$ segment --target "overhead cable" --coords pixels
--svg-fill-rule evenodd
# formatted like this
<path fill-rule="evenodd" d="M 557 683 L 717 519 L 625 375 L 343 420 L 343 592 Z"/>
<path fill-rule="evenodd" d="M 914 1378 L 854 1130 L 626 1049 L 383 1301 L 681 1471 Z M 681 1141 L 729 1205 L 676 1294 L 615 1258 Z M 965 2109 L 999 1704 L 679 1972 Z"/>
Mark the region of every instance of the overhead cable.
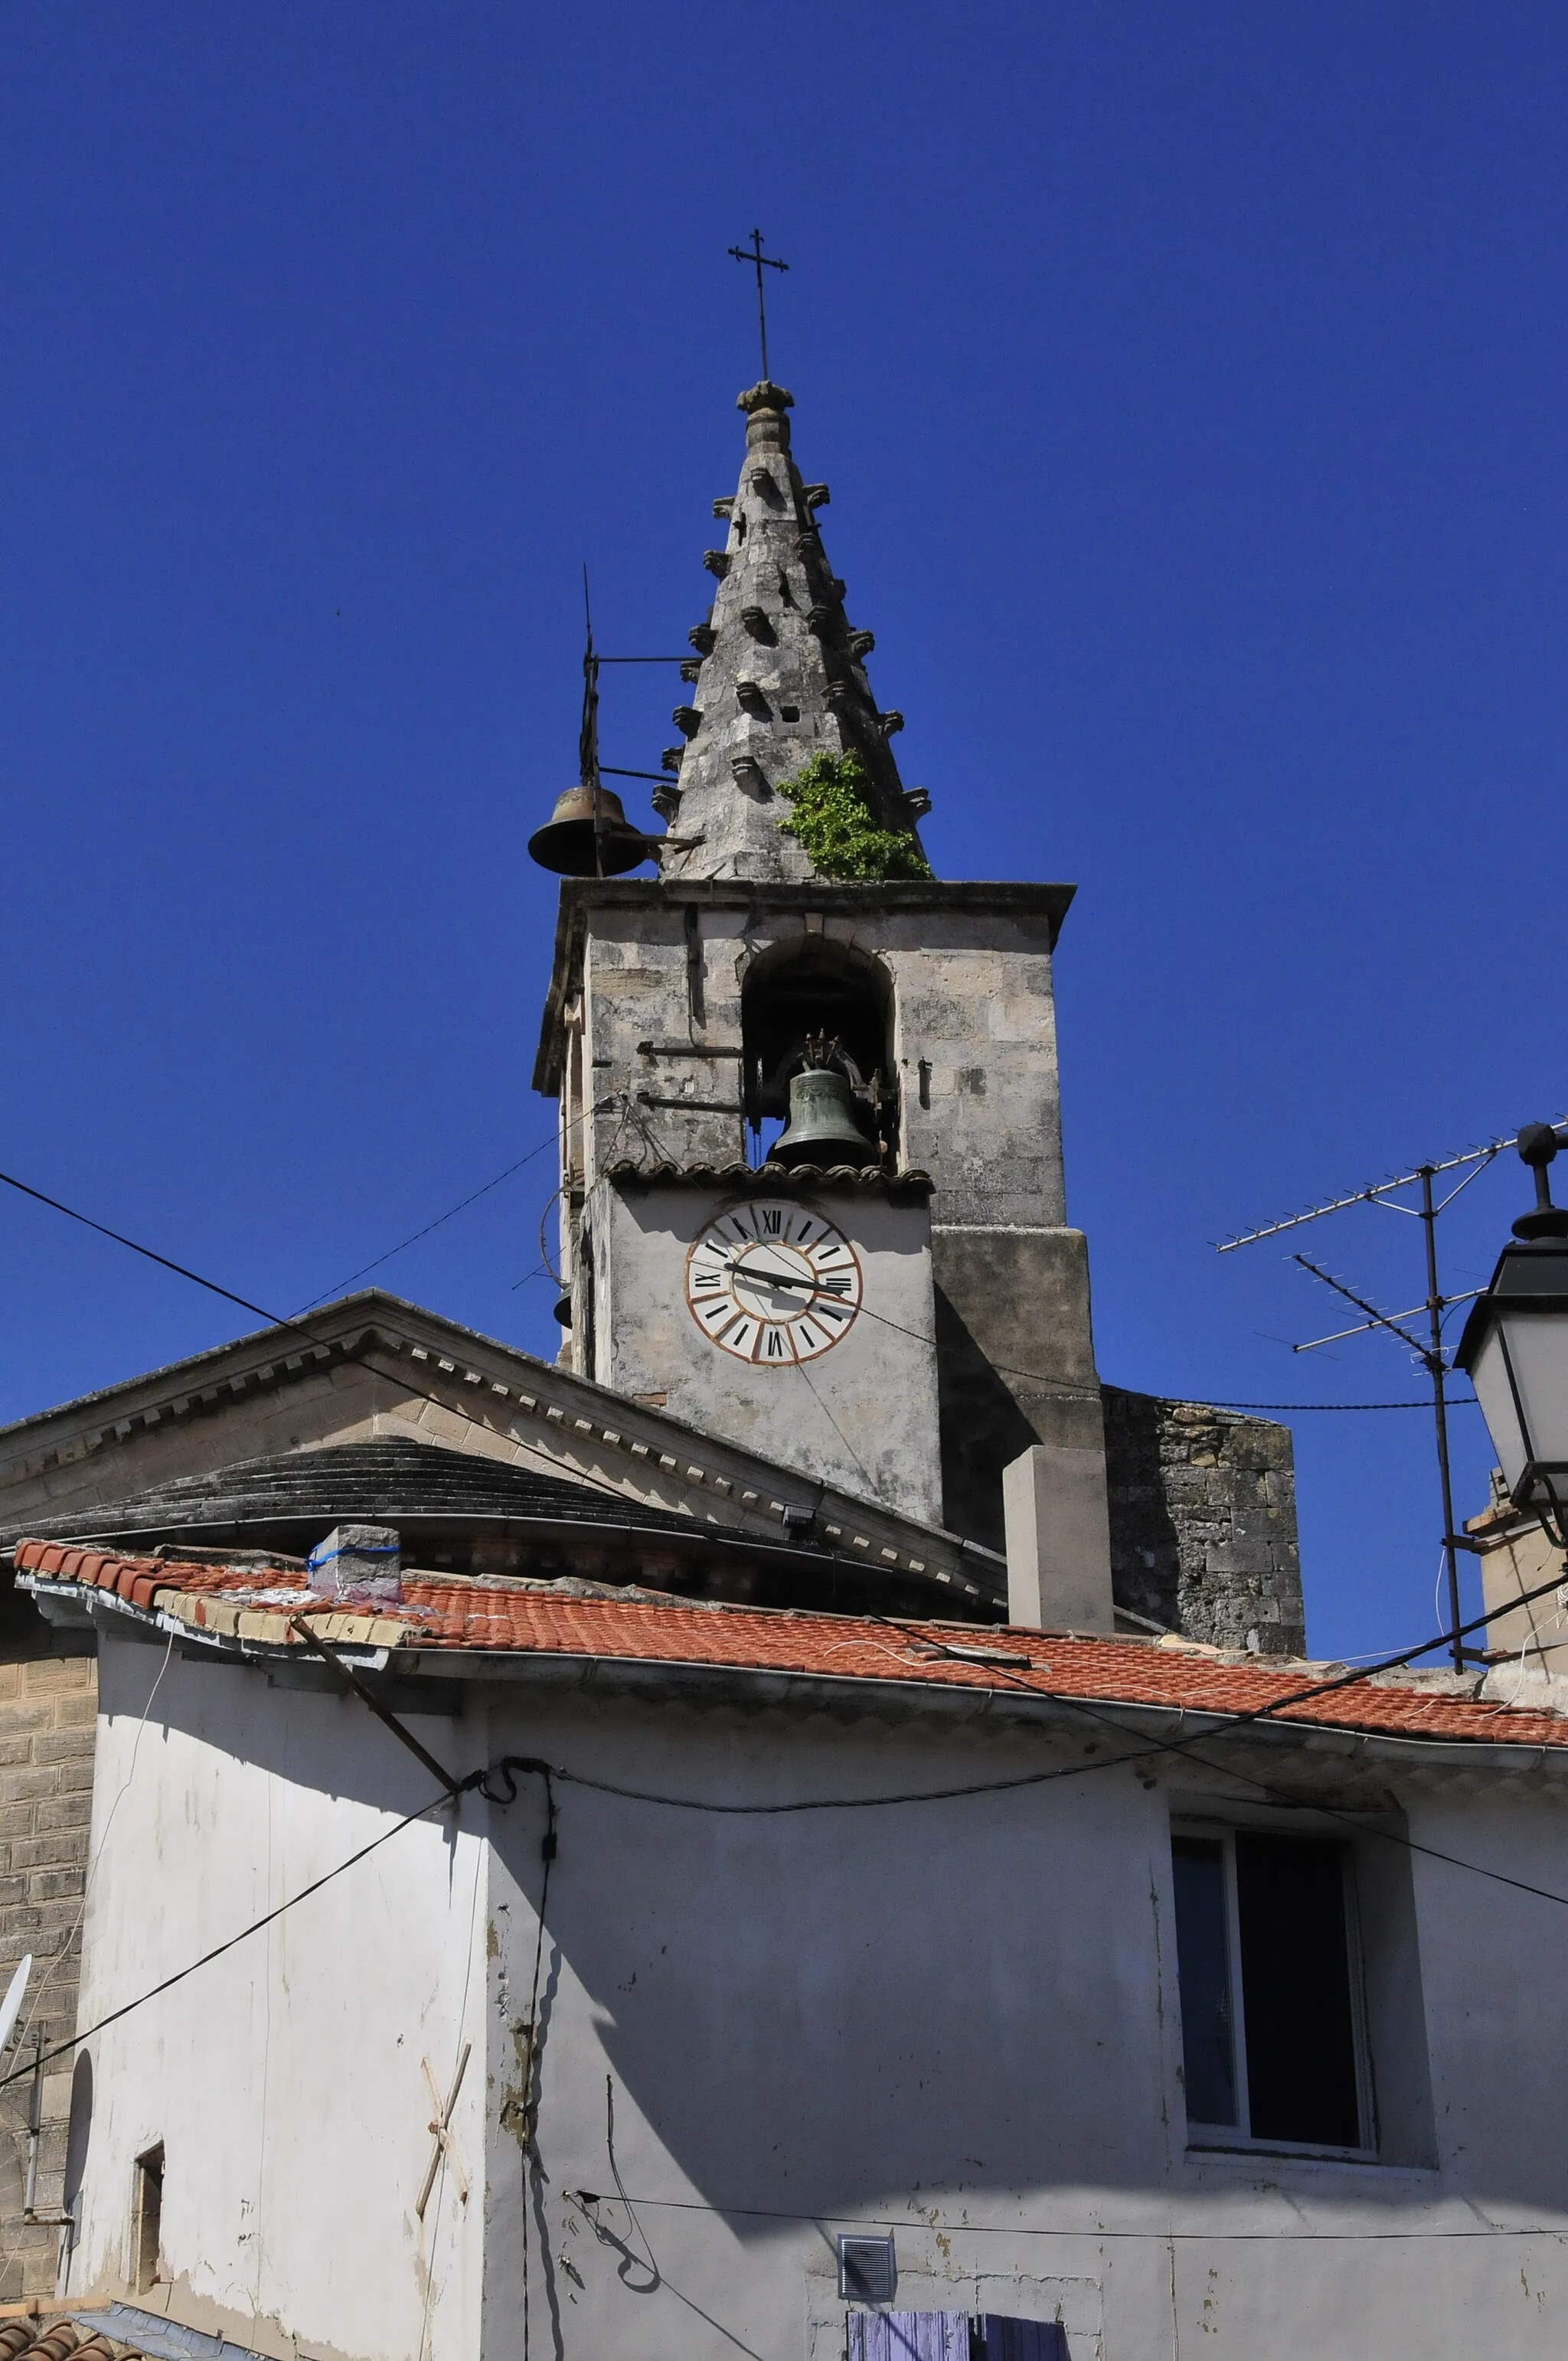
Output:
<path fill-rule="evenodd" d="M 444 1792 L 394 1823 L 345 1860 L 264 1915 L 130 2001 L 111 2011 L 82 2030 L 20 2067 L 0 2076 L 0 2091 L 85 2044 L 104 2030 L 170 1990 L 269 1926 L 336 1879 L 411 1825 L 449 1799 Z"/>
<path fill-rule="evenodd" d="M 1079 2228 L 964 2221 L 933 2224 L 927 2216 L 856 2216 L 829 2210 L 811 2213 L 733 2204 L 714 2205 L 698 2200 L 663 2199 L 641 2196 L 620 2198 L 629 2212 L 633 2206 L 707 2214 L 721 2220 L 736 2217 L 821 2224 L 841 2224 L 883 2232 L 938 2230 L 943 2239 L 958 2235 L 1080 2239 L 1100 2245 L 1103 2241 L 1208 2244 L 1264 2243 L 1365 2243 L 1550 2237 L 1562 2243 L 1568 2235 L 1563 2225 L 1488 2224 L 1479 2227 L 1366 2231 L 1109 2229 L 1098 2224 Z M 607 2201 L 598 2191 L 568 2189 L 562 2191 L 564 2200 L 589 2212 Z"/>
<path fill-rule="evenodd" d="M 559 1135 L 552 1135 L 446 1211 L 301 1307 L 302 1312 L 309 1311 L 345 1291 L 353 1284 L 442 1226 L 518 1172 L 549 1148 L 559 1145 Z"/>
<path fill-rule="evenodd" d="M 272 1326 L 300 1336 L 318 1348 L 335 1347 L 348 1363 L 397 1386 L 411 1398 L 466 1419 L 470 1425 L 482 1423 L 459 1403 L 447 1400 L 414 1382 L 399 1369 L 373 1362 L 365 1353 L 350 1349 L 340 1336 L 323 1337 L 297 1317 L 283 1316 L 244 1297 L 2 1170 L 0 1181 L 160 1267 L 251 1313 Z M 623 1497 L 616 1487 L 585 1468 L 577 1468 L 577 1478 L 587 1486 L 620 1499 Z"/>
<path fill-rule="evenodd" d="M 1228 1739 L 1238 1729 L 1408 1661 L 1442 1642 L 1440 1637 L 1355 1674 L 1341 1675 L 1228 1719 L 1223 1728 L 1191 1740 L 1153 1741 L 1123 1754 L 958 1786 L 893 1794 L 729 1803 L 641 1789 L 609 1781 L 532 1756 L 508 1755 L 452 1784 L 444 1771 L 441 1792 L 292 1896 L 148 1990 L 27 2064 L 0 2077 L 0 2090 L 79 2047 L 261 1931 L 426 1814 L 470 1791 L 503 1808 L 517 1799 L 517 1774 L 539 1776 L 544 1783 L 548 1820 L 543 1851 L 547 1869 L 555 1852 L 557 1812 L 554 1790 L 556 1783 L 648 1806 L 727 1817 L 767 1817 L 817 1811 L 873 1809 L 963 1800 L 1124 1769 L 1157 1755 L 1181 1755 L 1201 1767 L 1237 1778 L 1271 1799 L 1299 1805 L 1301 1798 L 1195 1752 L 1200 1741 Z M 1416 1841 L 1321 1804 L 1312 1807 L 1362 1834 L 1384 1838 L 1409 1851 L 1567 1908 L 1568 1896 Z M 1121 1734 L 1124 1727 L 1086 1699 L 1019 1682 L 1014 1691 L 1072 1708 Z M 1552 1582 L 1509 1602 L 1522 1606 L 1559 1586 Z M 953 1648 L 954 1661 L 968 1662 Z"/>

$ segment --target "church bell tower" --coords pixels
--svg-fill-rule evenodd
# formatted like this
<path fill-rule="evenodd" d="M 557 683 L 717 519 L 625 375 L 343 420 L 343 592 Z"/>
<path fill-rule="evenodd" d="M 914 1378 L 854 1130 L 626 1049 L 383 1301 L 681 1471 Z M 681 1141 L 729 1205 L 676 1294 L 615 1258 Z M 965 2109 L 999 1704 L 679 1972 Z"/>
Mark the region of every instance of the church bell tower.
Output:
<path fill-rule="evenodd" d="M 1085 1240 L 1067 1224 L 1050 961 L 1073 888 L 1060 884 L 944 883 L 932 878 L 916 831 L 928 799 L 904 788 L 891 746 L 903 717 L 878 708 L 866 669 L 873 635 L 851 624 L 817 524 L 828 487 L 804 481 L 791 452 L 790 394 L 766 379 L 741 395 L 746 446 L 736 493 L 714 502 L 725 545 L 705 553 L 714 599 L 694 629 L 669 781 L 653 797 L 668 832 L 639 842 L 601 785 L 585 731 L 584 809 L 596 815 L 564 858 L 534 840 L 552 865 L 592 870 L 565 879 L 534 1086 L 559 1102 L 564 1357 L 579 1374 L 838 1486 L 996 1549 L 1003 1547 L 1003 1470 L 1038 1444 L 1094 1550 L 1105 1549 L 1104 1424 L 1091 1348 Z M 613 874 L 643 855 L 657 875 Z"/>

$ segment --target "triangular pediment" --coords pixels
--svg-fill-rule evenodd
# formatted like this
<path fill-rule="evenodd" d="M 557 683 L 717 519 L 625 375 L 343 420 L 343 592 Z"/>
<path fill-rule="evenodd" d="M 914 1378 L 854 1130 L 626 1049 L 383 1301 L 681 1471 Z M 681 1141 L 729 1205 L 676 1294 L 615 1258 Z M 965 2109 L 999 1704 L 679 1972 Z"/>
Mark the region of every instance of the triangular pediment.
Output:
<path fill-rule="evenodd" d="M 96 1532 L 107 1509 L 258 1462 L 387 1441 L 486 1458 L 504 1469 L 574 1488 L 592 1523 L 591 1497 L 752 1538 L 759 1547 L 798 1543 L 883 1576 L 892 1589 L 916 1588 L 970 1614 L 1005 1595 L 1004 1566 L 993 1554 L 868 1502 L 819 1487 L 794 1471 L 400 1299 L 371 1289 L 313 1313 L 305 1326 L 280 1324 L 0 1429 L 0 1539 L 39 1530 Z"/>

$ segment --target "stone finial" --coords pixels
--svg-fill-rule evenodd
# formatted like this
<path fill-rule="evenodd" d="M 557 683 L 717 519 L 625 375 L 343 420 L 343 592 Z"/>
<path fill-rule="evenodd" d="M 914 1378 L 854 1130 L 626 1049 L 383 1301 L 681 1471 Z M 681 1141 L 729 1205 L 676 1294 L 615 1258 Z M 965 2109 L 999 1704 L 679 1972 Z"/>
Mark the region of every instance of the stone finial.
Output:
<path fill-rule="evenodd" d="M 794 396 L 788 391 L 767 379 L 741 391 L 737 397 L 736 406 L 750 416 L 759 411 L 765 410 L 781 412 L 794 407 Z"/>
<path fill-rule="evenodd" d="M 379 1605 L 399 1603 L 402 1596 L 400 1534 L 395 1528 L 364 1523 L 345 1523 L 334 1528 L 309 1555 L 307 1568 L 312 1588 L 343 1601 L 360 1600 Z"/>

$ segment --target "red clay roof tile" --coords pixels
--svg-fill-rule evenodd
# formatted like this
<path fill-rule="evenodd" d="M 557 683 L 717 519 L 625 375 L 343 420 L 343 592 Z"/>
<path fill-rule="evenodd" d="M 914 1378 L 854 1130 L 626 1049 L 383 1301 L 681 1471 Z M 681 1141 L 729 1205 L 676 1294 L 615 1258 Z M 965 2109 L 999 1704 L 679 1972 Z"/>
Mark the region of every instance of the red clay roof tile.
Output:
<path fill-rule="evenodd" d="M 409 1576 L 400 1606 L 367 1608 L 407 1624 L 409 1643 L 426 1649 L 517 1653 L 735 1669 L 975 1690 L 1009 1690 L 1218 1714 L 1251 1714 L 1314 1685 L 1310 1668 L 1277 1660 L 1229 1664 L 1205 1653 L 1125 1639 L 1071 1637 L 1029 1631 L 879 1620 L 867 1617 L 577 1598 L 548 1589 L 494 1588 L 479 1581 Z M 1412 1682 L 1346 1688 L 1289 1707 L 1281 1719 L 1352 1731 L 1568 1748 L 1568 1717 L 1444 1694 Z M 206 1565 L 145 1557 L 124 1559 L 34 1540 L 16 1544 L 16 1570 L 59 1579 L 93 1581 L 148 1609 L 156 1590 L 174 1589 L 192 1598 L 201 1623 L 203 1598 L 224 1597 L 277 1613 L 341 1611 L 339 1602 L 313 1596 L 298 1568 Z M 961 1650 L 981 1648 L 994 1662 L 966 1660 Z"/>

